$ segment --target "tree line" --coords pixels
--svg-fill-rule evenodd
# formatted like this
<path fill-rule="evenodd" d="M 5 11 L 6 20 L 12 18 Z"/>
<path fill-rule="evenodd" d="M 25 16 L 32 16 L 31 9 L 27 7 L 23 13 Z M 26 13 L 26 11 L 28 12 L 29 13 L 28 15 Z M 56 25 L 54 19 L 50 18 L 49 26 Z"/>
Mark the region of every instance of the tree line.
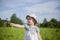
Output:
<path fill-rule="evenodd" d="M 47 21 L 46 17 L 43 21 L 43 23 L 38 23 L 38 26 L 41 27 L 52 28 L 60 28 L 60 21 L 58 21 L 54 18 L 53 18 L 49 21 Z"/>
<path fill-rule="evenodd" d="M 43 21 L 43 23 L 38 23 L 37 26 L 39 27 L 52 28 L 60 28 L 60 21 L 58 21 L 54 18 L 53 18 L 49 21 L 47 21 L 46 17 Z M 0 17 L 0 27 L 6 27 L 4 26 L 9 27 L 11 26 L 8 22 L 16 23 L 17 24 L 21 24 L 21 25 L 25 23 L 21 20 L 21 19 L 17 17 L 15 13 L 14 14 L 13 13 L 11 17 L 9 22 L 6 17 L 6 20 L 2 20 Z"/>
<path fill-rule="evenodd" d="M 21 20 L 21 19 L 17 17 L 15 13 L 13 14 L 12 15 L 10 19 L 10 21 L 8 21 L 7 17 L 6 20 L 2 20 L 0 17 L 0 27 L 8 27 L 12 26 L 8 23 L 12 23 L 21 24 L 21 25 L 25 23 Z"/>

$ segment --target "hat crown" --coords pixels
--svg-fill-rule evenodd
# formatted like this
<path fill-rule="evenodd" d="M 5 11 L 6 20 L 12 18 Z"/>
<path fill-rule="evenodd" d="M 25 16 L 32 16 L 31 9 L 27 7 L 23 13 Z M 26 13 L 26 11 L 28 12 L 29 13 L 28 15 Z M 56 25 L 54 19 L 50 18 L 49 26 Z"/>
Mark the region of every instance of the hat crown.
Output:
<path fill-rule="evenodd" d="M 28 16 L 33 17 L 37 22 L 37 16 L 34 14 L 29 14 Z"/>
<path fill-rule="evenodd" d="M 34 14 L 31 14 L 28 16 L 32 17 L 36 19 L 38 17 Z"/>

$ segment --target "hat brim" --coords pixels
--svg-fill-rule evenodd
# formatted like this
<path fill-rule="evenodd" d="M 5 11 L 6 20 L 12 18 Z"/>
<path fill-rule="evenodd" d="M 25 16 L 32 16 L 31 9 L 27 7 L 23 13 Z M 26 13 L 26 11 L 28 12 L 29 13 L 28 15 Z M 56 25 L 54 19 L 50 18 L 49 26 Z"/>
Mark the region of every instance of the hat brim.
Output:
<path fill-rule="evenodd" d="M 26 19 L 29 17 L 30 17 L 36 21 L 37 23 L 37 20 L 35 18 L 28 15 L 27 14 Z"/>

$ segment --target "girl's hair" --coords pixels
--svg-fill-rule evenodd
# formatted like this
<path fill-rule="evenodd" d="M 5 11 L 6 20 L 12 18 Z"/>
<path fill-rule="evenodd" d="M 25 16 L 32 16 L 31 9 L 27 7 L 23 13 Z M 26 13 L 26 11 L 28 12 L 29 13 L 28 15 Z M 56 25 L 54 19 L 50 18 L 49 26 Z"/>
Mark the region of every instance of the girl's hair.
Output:
<path fill-rule="evenodd" d="M 31 18 L 33 19 L 34 25 L 38 24 L 37 23 L 37 22 L 32 16 Z M 26 19 L 29 17 L 31 16 L 26 16 Z"/>

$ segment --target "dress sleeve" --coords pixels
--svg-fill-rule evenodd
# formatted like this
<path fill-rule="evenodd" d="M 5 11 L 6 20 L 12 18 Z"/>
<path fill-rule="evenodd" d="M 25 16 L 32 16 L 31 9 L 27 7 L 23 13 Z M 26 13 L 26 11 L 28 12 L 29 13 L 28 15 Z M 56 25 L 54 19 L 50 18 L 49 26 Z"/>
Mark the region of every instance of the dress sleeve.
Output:
<path fill-rule="evenodd" d="M 40 30 L 37 26 L 36 31 L 38 34 L 40 31 Z"/>
<path fill-rule="evenodd" d="M 26 30 L 29 30 L 29 26 L 26 24 L 24 24 Z"/>

